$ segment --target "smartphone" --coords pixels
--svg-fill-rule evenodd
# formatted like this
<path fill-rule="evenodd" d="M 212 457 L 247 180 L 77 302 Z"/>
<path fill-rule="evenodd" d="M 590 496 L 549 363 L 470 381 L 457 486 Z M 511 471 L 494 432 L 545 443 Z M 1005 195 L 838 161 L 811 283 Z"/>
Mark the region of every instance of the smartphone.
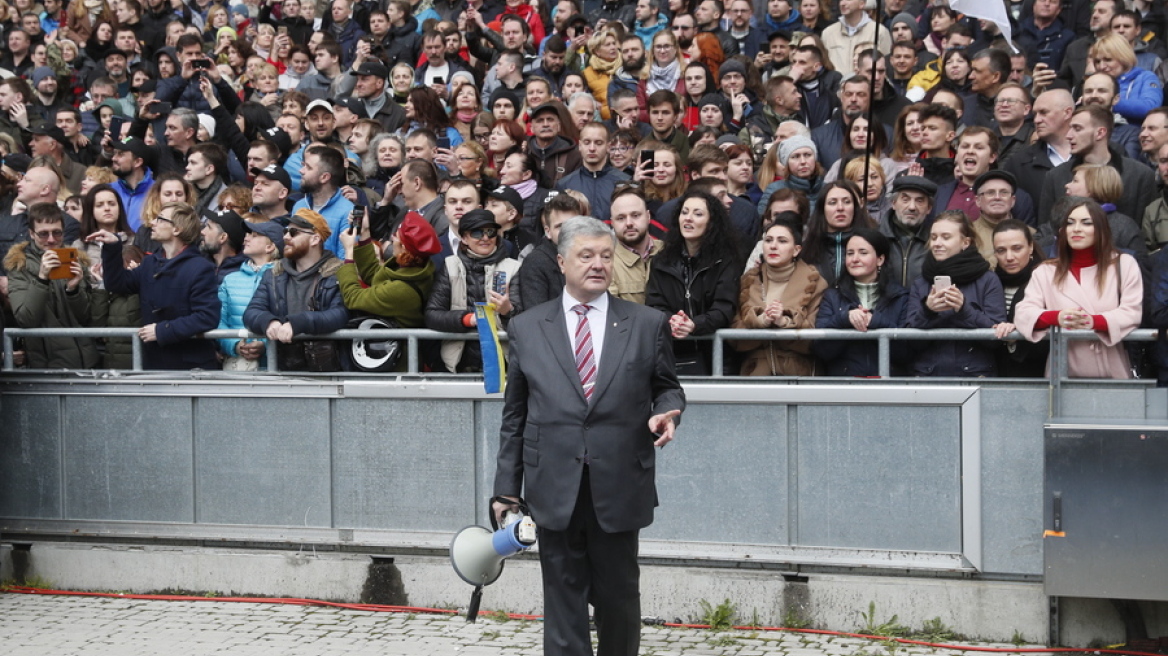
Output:
<path fill-rule="evenodd" d="M 209 69 L 211 63 L 209 59 L 203 58 L 198 58 L 191 61 L 192 68 L 198 70 L 202 70 Z"/>
<path fill-rule="evenodd" d="M 436 76 L 433 80 L 432 84 L 444 85 L 446 82 L 445 78 L 441 76 Z"/>
<path fill-rule="evenodd" d="M 361 225 L 364 219 L 365 213 L 365 206 L 355 206 L 350 217 L 350 230 L 352 234 L 356 234 L 360 232 Z"/>
<path fill-rule="evenodd" d="M 939 293 L 944 291 L 952 286 L 951 277 L 949 276 L 934 276 L 934 290 Z"/>
<path fill-rule="evenodd" d="M 77 261 L 78 257 L 78 252 L 76 248 L 54 248 L 53 251 L 57 253 L 61 264 L 51 270 L 49 276 L 49 280 L 67 280 L 72 278 L 71 264 Z"/>
<path fill-rule="evenodd" d="M 288 27 L 285 25 L 281 25 L 277 27 L 277 35 L 284 36 L 288 35 Z"/>
<path fill-rule="evenodd" d="M 444 136 L 437 138 L 437 148 L 442 149 L 450 149 L 451 145 L 451 141 L 449 137 Z"/>
<path fill-rule="evenodd" d="M 504 296 L 506 292 L 507 274 L 505 271 L 498 271 L 494 274 L 493 285 L 493 291 Z"/>
<path fill-rule="evenodd" d="M 640 165 L 642 165 L 646 162 L 650 162 L 650 170 L 655 168 L 655 150 L 642 150 L 639 157 Z"/>
<path fill-rule="evenodd" d="M 172 112 L 173 106 L 170 102 L 155 101 L 150 104 L 151 111 L 157 114 L 168 114 Z"/>
<path fill-rule="evenodd" d="M 126 121 L 124 117 L 116 116 L 112 116 L 110 119 L 109 133 L 112 140 L 121 140 L 123 127 Z"/>

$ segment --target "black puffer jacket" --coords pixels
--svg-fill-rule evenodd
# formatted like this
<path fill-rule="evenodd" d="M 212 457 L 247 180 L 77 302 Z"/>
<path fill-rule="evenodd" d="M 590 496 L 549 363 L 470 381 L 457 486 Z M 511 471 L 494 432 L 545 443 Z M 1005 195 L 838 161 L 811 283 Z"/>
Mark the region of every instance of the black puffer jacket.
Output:
<path fill-rule="evenodd" d="M 425 310 L 426 328 L 443 332 L 469 332 L 476 329 L 464 324 L 464 317 L 474 312 L 475 303 L 486 302 L 486 288 L 488 272 L 493 272 L 502 265 L 514 269 L 518 267 L 516 262 L 508 258 L 506 249 L 500 246 L 490 256 L 480 259 L 470 258 L 465 247 L 461 247 L 453 258 L 457 258 L 465 277 L 466 297 L 462 303 L 454 303 L 452 291 L 453 283 L 447 266 L 444 262 L 438 269 Z M 457 357 L 457 372 L 481 371 L 481 350 L 476 339 L 462 342 L 461 355 Z M 518 307 L 520 285 L 508 274 L 509 296 L 514 306 Z M 509 318 L 500 316 L 504 322 Z"/>
<path fill-rule="evenodd" d="M 730 326 L 736 315 L 741 267 L 741 263 L 723 259 L 708 263 L 699 255 L 697 259 L 686 256 L 670 258 L 659 255 L 653 261 L 646 289 L 646 305 L 672 315 L 683 309 L 694 324 L 693 336 L 711 335 L 716 331 Z M 680 373 L 687 375 L 707 375 L 711 370 L 712 341 L 674 340 L 674 351 Z"/>

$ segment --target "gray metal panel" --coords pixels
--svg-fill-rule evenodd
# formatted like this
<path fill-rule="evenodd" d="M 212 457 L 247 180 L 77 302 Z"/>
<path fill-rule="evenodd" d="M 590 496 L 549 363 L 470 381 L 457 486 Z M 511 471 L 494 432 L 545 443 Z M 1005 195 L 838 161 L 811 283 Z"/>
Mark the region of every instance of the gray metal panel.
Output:
<path fill-rule="evenodd" d="M 473 403 L 444 400 L 338 400 L 334 418 L 333 473 L 335 504 L 335 526 L 342 528 L 384 528 L 402 530 L 458 530 L 471 523 L 485 523 L 485 516 L 474 517 L 477 495 L 474 486 L 475 458 L 475 432 Z"/>
<path fill-rule="evenodd" d="M 1049 392 L 1043 389 L 998 389 L 982 388 L 982 467 L 984 558 L 984 571 L 1036 575 L 1042 572 L 1042 537 L 1041 516 L 1043 448 L 1042 444 L 1043 416 Z"/>
<path fill-rule="evenodd" d="M 61 486 L 62 482 L 60 404 L 62 398 L 50 396 L 15 396 L 4 395 L 1 415 L 5 418 L 0 424 L 0 516 L 62 518 Z"/>
<path fill-rule="evenodd" d="M 329 400 L 320 399 L 198 398 L 196 402 L 195 415 L 197 430 L 195 457 L 197 477 L 197 522 L 306 526 L 330 526 L 332 519 L 330 492 Z"/>
<path fill-rule="evenodd" d="M 798 534 L 793 541 L 802 545 L 919 551 L 956 552 L 962 551 L 961 506 L 961 409 L 957 407 L 862 407 L 842 406 L 800 406 L 798 457 L 799 482 Z"/>
<path fill-rule="evenodd" d="M 1048 596 L 1092 597 L 1168 601 L 1168 523 L 1168 495 L 1164 494 L 1168 461 L 1168 427 L 1159 422 L 1157 427 L 1113 427 L 1060 425 L 1048 427 L 1045 434 L 1045 461 L 1044 528 L 1055 533 L 1045 538 L 1045 591 Z"/>
<path fill-rule="evenodd" d="M 1108 418 L 1118 418 L 1123 419 L 1144 417 L 1146 403 L 1144 388 L 1108 386 L 1103 385 L 1086 387 L 1068 387 L 1064 383 L 1063 392 L 1063 414 L 1103 419 Z"/>
<path fill-rule="evenodd" d="M 70 518 L 122 520 L 194 522 L 191 399 L 147 397 L 85 397 L 69 398 L 64 420 L 66 501 L 65 516 Z"/>
<path fill-rule="evenodd" d="M 475 404 L 476 420 L 476 436 L 475 440 L 476 456 L 476 476 L 475 481 L 476 489 L 480 491 L 475 500 L 475 511 L 473 523 L 489 527 L 489 499 L 493 494 L 493 490 L 499 444 L 499 435 L 502 419 L 503 401 L 481 401 Z"/>
<path fill-rule="evenodd" d="M 757 405 L 702 404 L 689 406 L 674 443 L 659 451 L 656 462 L 659 503 L 654 524 L 641 534 L 647 538 L 658 539 L 788 545 L 788 407 L 784 405 Z"/>

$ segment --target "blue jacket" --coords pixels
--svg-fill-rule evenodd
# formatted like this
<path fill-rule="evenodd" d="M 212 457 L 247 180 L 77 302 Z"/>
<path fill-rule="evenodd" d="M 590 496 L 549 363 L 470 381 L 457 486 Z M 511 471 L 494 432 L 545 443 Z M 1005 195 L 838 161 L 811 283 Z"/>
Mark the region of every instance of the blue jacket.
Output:
<path fill-rule="evenodd" d="M 651 58 L 652 52 L 652 47 L 651 43 L 654 36 L 659 32 L 668 28 L 669 24 L 669 19 L 664 13 L 659 13 L 657 17 L 657 23 L 652 27 L 644 27 L 640 21 L 636 21 L 634 25 L 634 33 L 642 39 L 646 52 Z"/>
<path fill-rule="evenodd" d="M 339 189 L 319 212 L 327 221 L 332 233 L 325 243 L 325 249 L 343 259 L 345 254 L 343 245 L 339 242 L 339 233 L 348 227 L 349 217 L 354 207 L 353 203 L 344 197 Z M 292 210 L 293 216 L 300 208 L 314 209 L 311 196 L 307 194 L 304 198 L 296 202 Z"/>
<path fill-rule="evenodd" d="M 270 269 L 262 274 L 262 278 L 243 316 L 245 326 L 254 334 L 264 334 L 272 321 L 290 322 L 295 335 L 309 334 L 314 335 L 330 333 L 344 328 L 348 320 L 348 312 L 344 306 L 336 275 L 343 262 L 326 253 L 325 257 L 331 260 L 323 263 L 317 273 L 320 279 L 313 296 L 313 306 L 317 309 L 288 315 L 287 292 L 289 275 L 284 266 L 286 260 L 280 260 Z"/>
<path fill-rule="evenodd" d="M 913 281 L 907 307 L 905 322 L 906 327 L 926 329 L 945 328 L 990 328 L 1006 319 L 1005 299 L 1000 281 L 993 271 L 988 271 L 974 282 L 957 286 L 964 296 L 964 304 L 960 310 L 936 313 L 928 309 L 924 303 L 933 283 L 920 277 Z M 996 375 L 995 342 L 944 340 L 919 343 L 912 367 L 914 375 L 940 377 L 983 377 Z"/>
<path fill-rule="evenodd" d="M 878 346 L 876 341 L 828 340 L 814 340 L 811 346 L 812 353 L 825 363 L 826 375 L 861 377 L 879 375 Z M 853 329 L 848 313 L 861 305 L 853 289 L 837 286 L 824 292 L 816 319 L 816 329 Z M 908 291 L 892 280 L 872 311 L 869 330 L 903 327 L 908 296 Z M 902 359 L 906 349 L 894 348 L 891 356 L 894 362 Z M 894 347 L 906 342 L 896 340 Z"/>
<path fill-rule="evenodd" d="M 155 98 L 159 101 L 172 103 L 175 107 L 186 107 L 202 113 L 210 114 L 211 110 L 199 86 L 197 76 L 184 79 L 180 74 L 158 81 Z M 232 115 L 240 104 L 239 95 L 221 78 L 214 86 L 219 100 L 224 107 Z"/>
<path fill-rule="evenodd" d="M 1074 32 L 1065 27 L 1061 19 L 1056 18 L 1051 25 L 1044 29 L 1038 29 L 1032 16 L 1021 22 L 1015 39 L 1024 52 L 1028 53 L 1028 64 L 1032 68 L 1039 63 L 1044 63 L 1053 70 L 1058 71 L 1060 67 L 1068 46 L 1075 38 Z"/>
<path fill-rule="evenodd" d="M 222 305 L 218 328 L 236 330 L 245 328 L 243 316 L 265 272 L 271 269 L 275 263 L 267 263 L 257 269 L 249 263 L 244 264 L 238 271 L 227 275 L 219 286 L 218 297 Z M 235 348 L 240 339 L 233 338 L 218 340 L 220 351 L 227 356 L 236 356 Z"/>
<path fill-rule="evenodd" d="M 777 21 L 767 13 L 765 19 L 766 32 L 769 34 L 779 30 L 796 31 L 796 28 L 800 26 L 802 19 L 801 15 L 796 9 L 792 8 L 787 20 L 782 22 Z"/>
<path fill-rule="evenodd" d="M 1150 71 L 1138 67 L 1134 67 L 1117 79 L 1119 90 L 1119 98 L 1113 109 L 1131 123 L 1141 123 L 1149 111 L 1162 105 L 1164 98 L 1163 89 L 1156 74 Z"/>
<path fill-rule="evenodd" d="M 144 204 L 145 197 L 152 186 L 154 182 L 152 171 L 147 167 L 144 177 L 136 187 L 131 188 L 123 178 L 119 178 L 113 186 L 115 191 L 118 195 L 126 212 L 127 219 L 132 230 L 136 232 L 142 224 L 141 217 L 142 208 Z"/>
<path fill-rule="evenodd" d="M 125 269 L 122 256 L 122 242 L 103 245 L 102 256 L 106 287 L 110 292 L 120 294 L 139 294 L 140 315 L 143 325 L 155 324 L 157 340 L 143 343 L 144 366 L 149 369 L 186 370 L 198 368 L 210 370 L 219 369 L 214 343 L 194 336 L 217 327 L 221 311 L 214 265 L 200 254 L 196 246 L 189 246 L 169 260 L 160 252 L 149 254 L 136 269 Z"/>
<path fill-rule="evenodd" d="M 630 180 L 629 175 L 606 164 L 601 171 L 595 173 L 590 171 L 582 166 L 562 179 L 557 186 L 560 191 L 575 190 L 580 192 L 590 199 L 610 199 L 615 189 L 617 184 Z M 593 208 L 592 216 L 606 223 L 610 217 L 610 210 L 609 203 L 597 202 Z"/>

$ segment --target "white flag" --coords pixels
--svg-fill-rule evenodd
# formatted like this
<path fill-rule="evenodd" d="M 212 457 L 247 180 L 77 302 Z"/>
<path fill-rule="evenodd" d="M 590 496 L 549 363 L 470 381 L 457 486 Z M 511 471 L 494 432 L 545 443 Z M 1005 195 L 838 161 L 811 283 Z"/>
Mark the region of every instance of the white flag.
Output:
<path fill-rule="evenodd" d="M 1005 4 L 1002 0 L 950 0 L 949 5 L 955 11 L 972 17 L 986 20 L 996 25 L 1013 51 L 1012 32 Z"/>

